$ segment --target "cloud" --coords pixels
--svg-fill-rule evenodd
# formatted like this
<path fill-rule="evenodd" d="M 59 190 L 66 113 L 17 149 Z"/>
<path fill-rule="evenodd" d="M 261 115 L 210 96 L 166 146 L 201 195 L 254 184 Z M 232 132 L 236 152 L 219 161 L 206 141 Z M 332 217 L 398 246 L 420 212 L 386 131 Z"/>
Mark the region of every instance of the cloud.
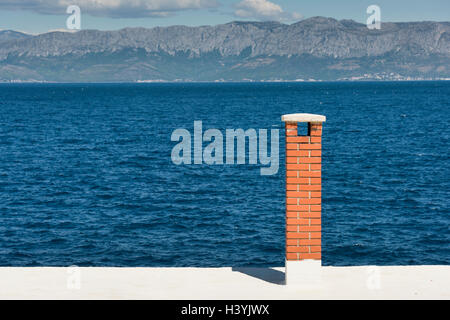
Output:
<path fill-rule="evenodd" d="M 282 21 L 297 20 L 303 17 L 297 13 L 288 13 L 284 12 L 282 8 L 278 5 L 267 0 L 243 0 L 235 5 L 235 10 L 234 14 L 238 17 L 242 18 L 262 20 L 269 20 Z"/>
<path fill-rule="evenodd" d="M 218 0 L 0 0 L 0 9 L 13 10 L 26 10 L 44 14 L 66 14 L 65 10 L 70 5 L 78 5 L 82 13 L 86 13 L 95 16 L 101 16 L 117 18 L 157 17 L 163 17 L 173 15 L 176 11 L 203 9 L 219 7 Z"/>

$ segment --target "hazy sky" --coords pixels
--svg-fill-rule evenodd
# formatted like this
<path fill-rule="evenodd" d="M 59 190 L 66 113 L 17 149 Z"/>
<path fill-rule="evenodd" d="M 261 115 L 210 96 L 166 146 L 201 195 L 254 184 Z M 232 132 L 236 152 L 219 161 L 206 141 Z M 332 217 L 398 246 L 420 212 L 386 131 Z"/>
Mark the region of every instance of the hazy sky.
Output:
<path fill-rule="evenodd" d="M 67 16 L 66 9 L 70 4 L 78 5 L 81 9 L 81 29 L 91 29 L 112 30 L 127 27 L 148 27 L 174 25 L 178 24 L 195 26 L 200 25 L 212 25 L 229 22 L 235 20 L 275 20 L 288 23 L 315 16 L 324 16 L 339 19 L 351 19 L 361 22 L 365 22 L 367 17 L 366 9 L 369 5 L 376 4 L 381 7 L 381 21 L 421 21 L 425 20 L 442 21 L 450 21 L 450 0 L 379 0 L 375 1 L 357 0 L 133 0 L 129 1 L 123 0 L 0 0 L 0 29 L 12 29 L 34 33 L 38 33 L 65 28 Z"/>

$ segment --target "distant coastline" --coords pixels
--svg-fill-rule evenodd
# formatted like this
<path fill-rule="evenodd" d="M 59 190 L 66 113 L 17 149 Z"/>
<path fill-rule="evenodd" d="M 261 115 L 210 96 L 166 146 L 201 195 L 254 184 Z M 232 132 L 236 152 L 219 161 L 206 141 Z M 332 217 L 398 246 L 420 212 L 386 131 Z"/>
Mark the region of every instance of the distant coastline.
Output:
<path fill-rule="evenodd" d="M 86 82 L 74 82 L 30 80 L 8 80 L 10 81 L 0 80 L 0 84 L 73 84 L 79 83 L 94 84 L 105 84 L 109 83 L 114 84 L 141 84 L 174 83 L 321 83 L 344 82 L 402 82 L 445 81 L 450 81 L 450 78 L 411 78 L 396 79 L 375 79 L 371 78 L 357 79 L 344 79 L 332 80 L 310 79 L 305 80 L 301 79 L 293 80 L 251 80 L 247 79 L 243 80 L 218 80 L 208 81 L 184 80 L 146 80 L 124 81 L 96 82 L 98 81 Z"/>
<path fill-rule="evenodd" d="M 390 80 L 395 81 L 450 80 L 450 22 L 427 22 L 383 23 L 381 30 L 369 30 L 366 25 L 350 20 L 340 20 L 322 17 L 314 17 L 291 24 L 264 22 L 235 21 L 221 25 L 197 27 L 176 26 L 152 28 L 129 28 L 113 31 L 83 30 L 76 32 L 52 32 L 32 36 L 10 30 L 0 31 L 0 81 L 5 82 L 191 82 L 290 82 Z"/>

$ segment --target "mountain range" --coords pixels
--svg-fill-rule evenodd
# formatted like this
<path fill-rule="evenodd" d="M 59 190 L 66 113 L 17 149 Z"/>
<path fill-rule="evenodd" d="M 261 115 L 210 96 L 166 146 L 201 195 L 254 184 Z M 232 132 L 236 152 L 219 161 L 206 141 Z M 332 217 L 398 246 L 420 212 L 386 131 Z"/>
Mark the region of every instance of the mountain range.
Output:
<path fill-rule="evenodd" d="M 180 26 L 145 28 L 127 28 L 115 31 L 84 30 L 76 32 L 51 32 L 38 35 L 30 35 L 10 30 L 0 31 L 0 81 L 106 82 L 151 81 L 199 81 L 288 80 L 397 79 L 412 78 L 425 79 L 450 78 L 450 22 L 422 22 L 382 23 L 380 30 L 369 30 L 366 25 L 350 20 L 337 20 L 330 18 L 314 17 L 291 24 L 275 22 L 231 22 L 223 25 L 194 27 Z"/>

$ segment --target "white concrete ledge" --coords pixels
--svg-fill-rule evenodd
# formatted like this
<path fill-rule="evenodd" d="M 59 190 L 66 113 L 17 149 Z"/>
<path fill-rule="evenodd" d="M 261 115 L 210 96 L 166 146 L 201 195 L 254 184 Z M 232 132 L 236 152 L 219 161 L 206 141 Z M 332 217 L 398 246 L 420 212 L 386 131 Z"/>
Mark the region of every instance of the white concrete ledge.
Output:
<path fill-rule="evenodd" d="M 321 264 L 321 260 L 307 260 L 293 261 L 285 260 L 285 279 L 286 285 L 293 285 L 307 287 L 321 287 L 321 273 L 322 269 Z"/>
<path fill-rule="evenodd" d="M 326 117 L 322 115 L 311 114 L 303 113 L 298 113 L 296 114 L 291 114 L 283 115 L 281 119 L 285 122 L 324 122 L 326 121 Z"/>
<path fill-rule="evenodd" d="M 49 267 L 25 268 L 6 267 L 0 268 L 0 299 L 450 299 L 450 266 L 404 266 L 374 267 L 360 266 L 358 267 L 322 267 L 321 276 L 321 287 L 315 289 L 299 286 L 284 285 L 284 268 L 268 268 L 264 269 L 246 268 L 102 268 L 79 268 L 79 270 Z"/>

